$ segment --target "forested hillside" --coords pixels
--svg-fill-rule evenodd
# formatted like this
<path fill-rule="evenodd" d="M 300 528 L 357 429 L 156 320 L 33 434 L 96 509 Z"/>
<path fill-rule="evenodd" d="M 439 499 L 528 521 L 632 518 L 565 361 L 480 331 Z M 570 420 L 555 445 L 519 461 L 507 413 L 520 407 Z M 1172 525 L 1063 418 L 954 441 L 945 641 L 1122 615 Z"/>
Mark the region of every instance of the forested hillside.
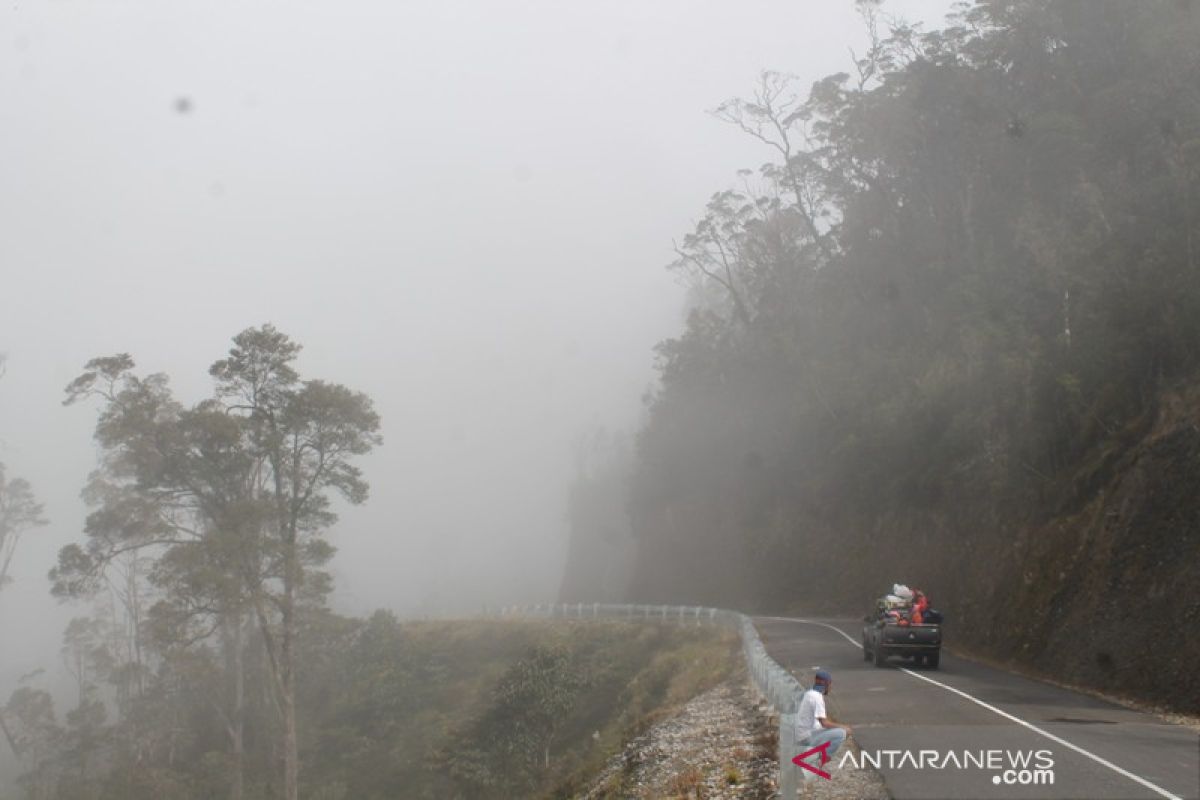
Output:
<path fill-rule="evenodd" d="M 848 71 L 803 88 L 783 74 L 767 73 L 748 98 L 724 103 L 715 115 L 761 141 L 767 162 L 712 197 L 695 228 L 679 240 L 673 268 L 691 284 L 695 301 L 683 331 L 657 348 L 661 380 L 640 435 L 629 503 L 638 554 L 629 597 L 776 610 L 803 609 L 859 613 L 880 589 L 898 580 L 925 588 L 948 616 L 951 642 L 1097 686 L 1200 710 L 1200 639 L 1178 635 L 1177 626 L 1200 620 L 1200 503 L 1196 493 L 1200 432 L 1196 389 L 1200 339 L 1200 8 L 1193 2 L 982 1 L 960 7 L 942 30 L 926 32 L 889 20 L 879 6 L 862 4 L 873 42 Z M 1151 685 L 1141 679 L 1152 664 L 1161 677 Z"/>
<path fill-rule="evenodd" d="M 301 796 L 315 800 L 383 800 L 393 798 L 495 798 L 568 796 L 588 781 L 624 742 L 660 716 L 727 677 L 736 662 L 735 638 L 715 629 L 631 624 L 478 621 L 402 623 L 385 610 L 359 620 L 312 608 L 304 613 L 304 638 L 298 654 L 305 668 L 297 685 Z M 114 714 L 106 715 L 102 698 L 130 672 L 102 640 L 81 636 L 77 627 L 66 643 L 78 657 L 83 700 L 57 718 L 50 695 L 34 687 L 19 688 L 5 708 L 11 731 L 22 745 L 22 788 L 29 797 L 118 800 L 185 800 L 222 797 L 266 798 L 280 796 L 280 742 L 275 705 L 258 649 L 250 649 L 237 751 L 230 745 L 231 722 L 221 703 L 228 688 L 208 662 L 217 654 L 205 647 L 177 657 L 133 696 L 121 694 Z"/>

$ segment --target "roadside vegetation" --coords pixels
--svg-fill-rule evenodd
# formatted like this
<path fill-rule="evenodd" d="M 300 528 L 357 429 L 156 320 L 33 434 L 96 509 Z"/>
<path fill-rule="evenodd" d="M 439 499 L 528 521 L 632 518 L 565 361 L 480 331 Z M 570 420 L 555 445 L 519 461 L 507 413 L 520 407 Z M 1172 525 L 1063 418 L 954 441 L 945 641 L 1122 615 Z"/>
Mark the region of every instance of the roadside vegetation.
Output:
<path fill-rule="evenodd" d="M 569 797 L 581 789 L 626 742 L 688 700 L 728 678 L 737 663 L 736 641 L 719 629 L 648 624 L 494 621 L 402 622 L 385 610 L 360 620 L 319 612 L 305 614 L 299 659 L 305 665 L 297 689 L 301 797 L 322 800 Z M 186 800 L 229 796 L 232 759 L 218 682 L 192 686 L 151 683 L 151 690 L 126 699 L 109 715 L 110 702 L 122 685 L 122 669 L 100 646 L 80 656 L 87 675 L 82 702 L 59 716 L 49 695 L 29 687 L 18 692 L 6 710 L 16 734 L 27 746 L 24 785 L 31 797 L 72 800 Z M 278 797 L 280 744 L 278 716 L 268 676 L 256 669 L 247 683 L 239 792 L 248 799 Z M 174 720 L 175 727 L 150 746 L 139 734 L 151 720 Z M 193 655 L 198 675 L 205 659 L 218 655 L 204 648 Z"/>

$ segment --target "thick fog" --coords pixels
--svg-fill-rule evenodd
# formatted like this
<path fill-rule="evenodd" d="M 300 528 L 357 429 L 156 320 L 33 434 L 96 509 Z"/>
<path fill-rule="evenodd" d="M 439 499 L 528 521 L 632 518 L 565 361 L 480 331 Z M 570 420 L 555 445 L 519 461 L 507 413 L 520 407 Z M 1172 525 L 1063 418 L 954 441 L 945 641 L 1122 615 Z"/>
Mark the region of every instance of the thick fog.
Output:
<path fill-rule="evenodd" d="M 9 355 L 0 388 L 0 462 L 31 482 L 51 522 L 23 539 L 0 601 L 0 695 L 7 695 L 19 674 L 55 664 L 63 622 L 81 609 L 62 608 L 49 596 L 46 575 L 60 546 L 83 538 L 81 488 L 95 463 L 93 406 L 61 407 L 62 390 L 90 357 L 129 351 L 143 371 L 168 372 L 180 397 L 192 403 L 211 391 L 207 369 L 242 328 L 270 321 L 304 345 L 302 372 L 367 392 L 383 417 L 384 446 L 361 463 L 373 489 L 366 506 L 338 510 L 335 606 L 349 613 L 385 606 L 403 613 L 436 613 L 554 597 L 564 556 L 564 508 L 575 440 L 592 427 L 634 431 L 652 375 L 652 345 L 678 331 L 684 291 L 662 267 L 711 192 L 768 157 L 751 139 L 705 114 L 724 99 L 749 92 L 760 69 L 780 69 L 813 79 L 850 66 L 847 44 L 864 40 L 853 3 L 531 2 L 17 2 L 0 11 L 0 270 L 0 349 Z M 938 19 L 944 4 L 891 3 L 887 9 L 914 19 Z"/>

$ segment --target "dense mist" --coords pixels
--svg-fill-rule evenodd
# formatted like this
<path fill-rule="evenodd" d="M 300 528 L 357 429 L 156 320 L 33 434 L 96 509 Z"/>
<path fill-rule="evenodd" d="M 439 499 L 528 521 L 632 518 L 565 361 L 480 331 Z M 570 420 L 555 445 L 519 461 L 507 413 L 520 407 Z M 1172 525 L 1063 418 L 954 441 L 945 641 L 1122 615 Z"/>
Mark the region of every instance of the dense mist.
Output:
<path fill-rule="evenodd" d="M 51 599 L 46 575 L 62 545 L 82 540 L 86 508 L 79 495 L 97 462 L 95 406 L 62 407 L 63 389 L 91 358 L 129 352 L 141 374 L 164 373 L 180 402 L 193 405 L 212 392 L 207 370 L 241 330 L 271 322 L 301 345 L 301 371 L 367 394 L 380 414 L 385 444 L 360 460 L 371 498 L 362 506 L 337 505 L 332 604 L 354 614 L 383 606 L 404 615 L 446 613 L 556 596 L 566 553 L 569 487 L 589 438 L 635 432 L 654 376 L 652 347 L 679 328 L 686 291 L 665 267 L 673 258 L 672 236 L 689 225 L 714 187 L 733 183 L 736 169 L 759 158 L 755 144 L 705 113 L 753 84 L 762 68 L 791 69 L 809 81 L 843 65 L 867 35 L 851 2 L 816 9 L 768 1 L 723 9 L 684 4 L 453 3 L 392 4 L 42 5 L 21 3 L 5 9 L 0 56 L 0 123 L 6 132 L 0 164 L 1 347 L 8 356 L 0 388 L 0 457 L 10 478 L 27 478 L 50 523 L 23 535 L 0 600 L 0 680 L 8 693 L 20 676 L 44 668 L 51 688 L 68 683 L 58 653 L 65 621 L 87 609 Z M 938 18 L 941 8 L 896 2 L 894 13 Z"/>
<path fill-rule="evenodd" d="M 627 797 L 647 763 L 627 751 L 683 717 L 726 723 L 730 752 L 660 777 L 678 797 L 713 789 L 767 797 L 789 769 L 788 747 L 847 740 L 850 726 L 826 718 L 829 672 L 801 675 L 826 654 L 883 701 L 907 697 L 912 670 L 865 674 L 897 658 L 948 674 L 943 704 L 973 698 L 953 686 L 956 668 L 1026 712 L 1052 702 L 1012 673 L 1053 680 L 1068 705 L 1092 691 L 1129 706 L 1200 711 L 1200 640 L 1177 629 L 1200 618 L 1194 585 L 1200 580 L 1200 199 L 1200 7 L 1175 0 L 696 2 L 143 3 L 84 3 L 14 4 L 0 12 L 0 569 L 0 794 L 47 800 Z M 905 700 L 857 708 L 881 738 L 910 724 Z M 979 709 L 1066 743 L 980 700 Z M 1124 716 L 1120 736 L 1158 736 Z"/>

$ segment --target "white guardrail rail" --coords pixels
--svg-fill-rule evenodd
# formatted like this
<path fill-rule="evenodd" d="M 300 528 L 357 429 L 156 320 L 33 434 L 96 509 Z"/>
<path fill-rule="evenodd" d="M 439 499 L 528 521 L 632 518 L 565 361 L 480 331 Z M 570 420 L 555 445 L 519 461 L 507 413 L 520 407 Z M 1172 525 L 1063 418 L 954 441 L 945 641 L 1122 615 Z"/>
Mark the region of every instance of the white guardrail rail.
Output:
<path fill-rule="evenodd" d="M 745 614 L 728 610 L 695 606 L 584 603 L 556 603 L 549 604 L 509 606 L 487 612 L 488 616 L 546 619 L 601 620 L 722 626 L 739 631 L 747 669 L 753 684 L 779 715 L 778 778 L 779 796 L 788 800 L 796 798 L 802 771 L 792 763 L 790 755 L 795 752 L 795 715 L 804 687 L 785 669 L 769 656 L 750 618 Z"/>

